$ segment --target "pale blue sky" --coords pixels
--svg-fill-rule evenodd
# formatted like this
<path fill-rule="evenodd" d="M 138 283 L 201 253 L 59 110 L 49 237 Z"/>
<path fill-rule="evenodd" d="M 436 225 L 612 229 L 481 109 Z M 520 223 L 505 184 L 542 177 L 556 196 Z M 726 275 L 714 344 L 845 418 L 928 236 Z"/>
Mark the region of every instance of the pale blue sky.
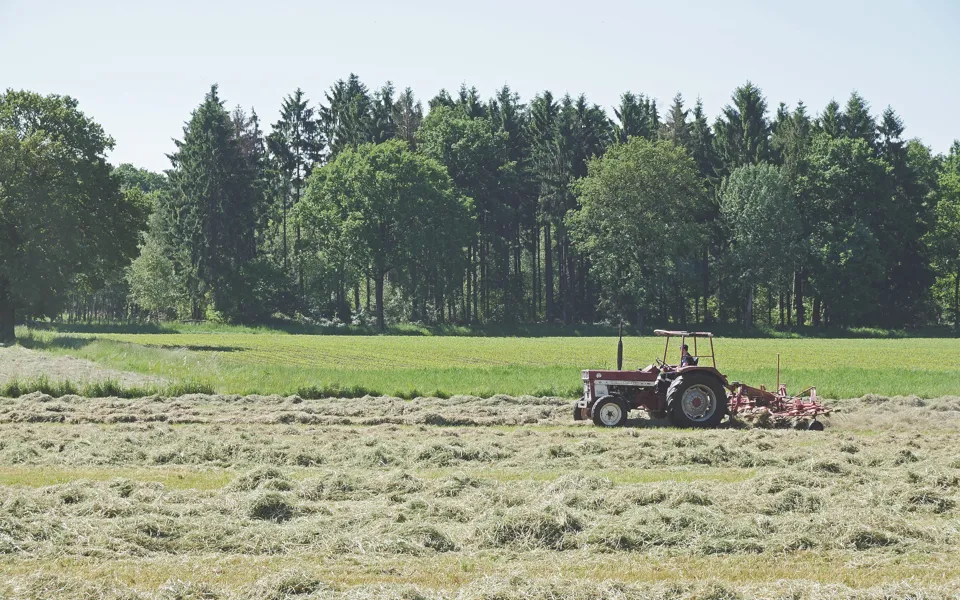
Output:
<path fill-rule="evenodd" d="M 172 137 L 180 137 L 182 125 L 212 83 L 217 82 L 229 106 L 255 107 L 265 125 L 275 121 L 281 98 L 299 86 L 316 102 L 335 80 L 355 71 L 371 88 L 391 79 L 397 88 L 411 86 L 424 103 L 444 86 L 454 92 L 462 83 L 478 87 L 484 98 L 507 82 L 527 101 L 538 91 L 583 93 L 609 111 L 624 90 L 652 95 L 664 108 L 678 90 L 691 104 L 699 94 L 712 121 L 736 86 L 749 79 L 762 88 L 773 112 L 780 100 L 792 105 L 800 98 L 815 112 L 833 97 L 843 103 L 854 88 L 871 103 L 874 114 L 891 104 L 906 121 L 908 137 L 920 137 L 937 152 L 944 152 L 960 133 L 960 2 L 949 0 L 907 2 L 899 0 L 855 1 L 762 2 L 758 0 L 665 2 L 648 3 L 612 0 L 535 2 L 522 0 L 483 2 L 406 1 L 325 2 L 74 0 L 0 0 L 0 86 L 72 95 L 118 142 L 111 159 L 157 170 L 167 168 Z"/>

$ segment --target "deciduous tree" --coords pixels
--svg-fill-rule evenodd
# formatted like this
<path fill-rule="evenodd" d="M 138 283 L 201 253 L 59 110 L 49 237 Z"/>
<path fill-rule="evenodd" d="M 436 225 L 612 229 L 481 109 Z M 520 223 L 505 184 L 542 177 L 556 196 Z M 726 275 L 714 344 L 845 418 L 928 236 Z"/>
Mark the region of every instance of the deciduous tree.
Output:
<path fill-rule="evenodd" d="M 782 287 L 794 272 L 795 260 L 802 230 L 799 212 L 788 181 L 778 167 L 768 164 L 744 166 L 734 170 L 724 181 L 720 193 L 721 215 L 731 243 L 727 257 L 728 267 L 739 276 L 739 284 L 744 302 L 744 325 L 749 328 L 753 326 L 754 296 L 757 286 Z"/>
<path fill-rule="evenodd" d="M 377 325 L 381 331 L 385 329 L 384 290 L 386 277 L 424 255 L 443 265 L 460 265 L 465 230 L 469 219 L 469 202 L 460 195 L 441 164 L 411 150 L 404 141 L 394 140 L 381 144 L 367 144 L 343 150 L 334 161 L 316 170 L 310 179 L 307 193 L 297 212 L 298 219 L 309 232 L 309 245 L 314 252 L 322 253 L 331 248 L 341 248 L 361 273 L 369 273 L 375 283 Z"/>
<path fill-rule="evenodd" d="M 634 137 L 625 144 L 614 145 L 602 156 L 588 161 L 588 175 L 577 183 L 576 192 L 581 208 L 566 218 L 578 251 L 590 257 L 594 272 L 600 283 L 600 297 L 606 313 L 614 317 L 624 316 L 642 326 L 645 317 L 657 301 L 657 282 L 673 276 L 677 261 L 694 259 L 703 241 L 703 229 L 696 216 L 705 201 L 703 185 L 694 163 L 685 150 L 667 142 L 651 142 L 641 137 Z"/>
<path fill-rule="evenodd" d="M 139 232 L 144 228 L 147 208 L 143 193 L 138 188 L 125 193 L 120 190 L 120 178 L 112 176 L 105 152 L 113 148 L 113 141 L 98 124 L 79 110 L 77 101 L 69 97 L 10 90 L 0 95 L 0 275 L 0 342 L 9 342 L 15 338 L 14 325 L 20 317 L 56 316 L 68 291 L 79 285 L 95 290 L 109 274 L 119 271 L 135 254 Z"/>

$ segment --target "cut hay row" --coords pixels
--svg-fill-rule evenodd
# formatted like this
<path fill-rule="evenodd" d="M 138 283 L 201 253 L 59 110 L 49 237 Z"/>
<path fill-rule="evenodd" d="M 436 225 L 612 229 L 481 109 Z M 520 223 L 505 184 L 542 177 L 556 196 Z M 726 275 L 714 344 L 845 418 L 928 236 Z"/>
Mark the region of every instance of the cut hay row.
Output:
<path fill-rule="evenodd" d="M 935 399 L 866 397 L 844 402 L 825 433 L 744 427 L 705 431 L 680 430 L 641 420 L 624 429 L 608 430 L 571 422 L 568 401 L 554 398 L 369 398 L 350 400 L 200 395 L 127 399 L 32 395 L 0 402 L 0 596 L 16 598 L 550 598 L 554 599 L 623 598 L 947 598 L 960 592 L 960 458 L 955 441 L 960 419 L 960 398 Z"/>
<path fill-rule="evenodd" d="M 13 398 L 0 398 L 0 422 L 103 423 L 165 422 L 172 424 L 222 423 L 229 424 L 376 425 L 382 424 L 460 426 L 530 425 L 589 425 L 572 423 L 572 402 L 564 398 L 552 397 L 495 395 L 487 398 L 461 395 L 448 398 L 418 397 L 412 400 L 389 396 L 366 396 L 358 398 L 304 398 L 298 395 L 286 396 L 191 394 L 176 397 L 153 395 L 136 398 L 102 397 L 92 398 L 71 394 L 55 397 L 40 391 Z M 958 425 L 957 415 L 960 410 L 960 396 L 930 399 L 868 395 L 858 399 L 830 401 L 839 411 L 827 421 L 833 429 L 895 428 L 897 424 L 921 425 L 926 429 L 955 429 Z M 636 428 L 665 427 L 669 422 L 650 420 L 641 411 L 635 411 L 626 431 L 636 433 Z M 738 421 L 731 426 L 744 427 L 756 424 Z"/>

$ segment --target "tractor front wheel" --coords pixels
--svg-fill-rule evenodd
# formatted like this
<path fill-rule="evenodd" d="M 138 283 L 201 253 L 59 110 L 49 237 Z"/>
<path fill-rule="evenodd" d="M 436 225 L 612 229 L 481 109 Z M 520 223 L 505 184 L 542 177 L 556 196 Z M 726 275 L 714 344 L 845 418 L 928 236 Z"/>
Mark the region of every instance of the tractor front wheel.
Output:
<path fill-rule="evenodd" d="M 578 401 L 573 404 L 573 417 L 575 421 L 585 420 L 583 413 L 583 411 L 578 405 L 580 401 Z"/>
<path fill-rule="evenodd" d="M 607 396 L 599 400 L 594 404 L 592 412 L 592 418 L 596 426 L 609 427 L 617 427 L 621 426 L 626 422 L 628 414 L 628 409 L 624 400 L 618 397 L 612 396 Z"/>
<path fill-rule="evenodd" d="M 666 397 L 670 418 L 674 425 L 687 428 L 700 428 L 715 427 L 719 425 L 727 411 L 727 398 L 723 387 L 718 379 L 706 373 L 694 372 L 678 376 L 669 387 Z"/>

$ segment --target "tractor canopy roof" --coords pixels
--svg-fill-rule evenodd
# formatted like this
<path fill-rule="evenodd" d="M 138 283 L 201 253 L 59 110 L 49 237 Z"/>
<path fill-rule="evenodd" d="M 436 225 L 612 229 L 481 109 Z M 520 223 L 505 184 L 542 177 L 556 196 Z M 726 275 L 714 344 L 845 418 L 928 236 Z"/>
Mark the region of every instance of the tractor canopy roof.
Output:
<path fill-rule="evenodd" d="M 698 332 L 680 331 L 662 330 L 658 329 L 654 330 L 654 334 L 660 336 L 669 336 L 692 337 L 705 337 L 712 338 L 713 334 L 710 332 Z"/>

